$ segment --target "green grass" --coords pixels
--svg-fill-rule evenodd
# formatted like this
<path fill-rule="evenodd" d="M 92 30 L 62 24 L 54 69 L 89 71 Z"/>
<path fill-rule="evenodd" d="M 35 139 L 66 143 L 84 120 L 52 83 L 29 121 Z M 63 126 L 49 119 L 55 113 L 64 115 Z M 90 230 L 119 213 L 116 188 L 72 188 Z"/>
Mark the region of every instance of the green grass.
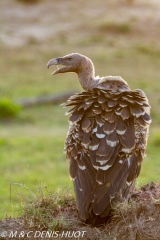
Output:
<path fill-rule="evenodd" d="M 63 149 L 64 141 L 67 130 L 67 118 L 62 117 L 65 111 L 59 107 L 46 106 L 48 107 L 40 107 L 38 110 L 33 108 L 22 111 L 18 119 L 4 123 L 1 123 L 0 154 L 0 171 L 3 176 L 0 181 L 1 189 L 1 210 L 6 205 L 5 202 L 9 203 L 10 195 L 9 186 L 10 188 L 10 183 L 20 183 L 24 184 L 34 192 L 36 192 L 40 183 L 46 183 L 48 187 L 54 188 L 71 186 L 71 182 L 68 175 L 68 164 L 63 153 Z M 12 203 L 21 202 L 21 197 L 15 193 L 15 186 L 13 184 Z M 22 192 L 20 187 L 16 187 L 18 191 Z M 60 114 L 60 108 L 62 113 Z"/>
<path fill-rule="evenodd" d="M 135 28 L 130 26 L 130 22 L 119 23 L 118 19 L 114 22 L 105 16 L 100 25 L 98 25 L 95 17 L 85 18 L 82 11 L 79 25 L 71 31 L 59 31 L 54 35 L 42 42 L 30 37 L 24 46 L 15 47 L 5 46 L 0 42 L 0 63 L 1 67 L 0 76 L 0 99 L 5 98 L 12 100 L 20 98 L 44 95 L 67 91 L 73 89 L 77 92 L 82 90 L 75 74 L 63 74 L 55 76 L 51 76 L 52 71 L 56 68 L 47 69 L 46 64 L 51 58 L 62 56 L 68 53 L 75 52 L 79 52 L 86 55 L 92 59 L 95 65 L 96 75 L 104 76 L 107 75 L 120 75 L 127 81 L 131 89 L 141 88 L 147 94 L 151 107 L 151 115 L 153 120 L 148 143 L 147 156 L 144 160 L 141 173 L 138 182 L 139 185 L 145 182 L 156 181 L 159 177 L 159 160 L 160 132 L 159 128 L 160 120 L 160 91 L 159 68 L 160 64 L 158 38 L 151 41 L 146 36 L 139 39 L 135 33 Z M 68 164 L 63 153 L 63 146 L 68 127 L 67 117 L 64 116 L 65 110 L 57 105 L 55 106 L 44 106 L 21 110 L 16 118 L 0 121 L 0 217 L 4 217 L 6 212 L 11 213 L 12 207 L 10 204 L 10 183 L 22 183 L 36 193 L 38 188 L 39 184 L 44 183 L 50 188 L 55 189 L 66 186 L 71 187 L 72 184 L 69 178 L 68 169 Z M 23 191 L 19 185 L 12 185 L 12 205 L 20 204 L 23 199 L 16 192 Z M 75 14 L 71 14 L 76 7 L 71 4 L 66 15 L 71 17 L 74 23 Z M 89 2 L 84 1 L 84 6 L 89 4 Z M 97 5 L 96 0 L 92 4 Z M 107 31 L 115 33 L 107 34 Z M 9 206 L 9 212 L 6 210 Z"/>
<path fill-rule="evenodd" d="M 137 181 L 138 185 L 153 181 L 158 181 L 160 176 L 160 169 L 159 156 L 160 138 L 160 131 L 158 130 L 153 130 L 153 132 L 151 128 L 149 139 L 148 141 L 147 154 L 147 155 L 143 162 L 141 171 L 140 176 Z"/>

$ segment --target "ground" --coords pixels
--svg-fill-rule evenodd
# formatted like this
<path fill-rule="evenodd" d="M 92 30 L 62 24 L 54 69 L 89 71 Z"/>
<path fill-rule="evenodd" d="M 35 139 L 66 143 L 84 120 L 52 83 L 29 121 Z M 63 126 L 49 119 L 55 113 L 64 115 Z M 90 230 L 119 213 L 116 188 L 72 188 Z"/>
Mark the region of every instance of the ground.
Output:
<path fill-rule="evenodd" d="M 41 237 L 35 238 L 44 231 L 43 236 L 47 236 L 47 231 L 53 234 L 54 230 L 58 234 L 70 234 L 70 237 L 60 237 L 60 239 L 76 239 L 76 237 L 71 238 L 72 234 L 77 234 L 74 236 L 81 236 L 77 239 L 100 240 L 104 239 L 111 240 L 117 239 L 120 240 L 156 240 L 160 239 L 160 230 L 159 226 L 160 220 L 160 184 L 152 183 L 143 186 L 133 193 L 128 200 L 122 203 L 119 203 L 113 207 L 113 212 L 111 218 L 106 225 L 101 225 L 97 227 L 92 227 L 82 224 L 79 220 L 77 214 L 75 203 L 70 197 L 70 194 L 66 197 L 64 202 L 59 206 L 53 206 L 53 201 L 48 202 L 48 198 L 42 200 L 37 208 L 37 202 L 32 203 L 32 214 L 30 214 L 30 209 L 28 205 L 21 218 L 15 219 L 9 219 L 0 222 L 0 233 L 6 234 L 6 239 L 10 239 L 9 236 L 10 236 L 23 234 L 24 238 L 22 239 L 27 239 L 32 236 L 35 239 L 41 239 Z M 37 215 L 34 214 L 33 208 L 40 210 L 44 208 L 48 213 L 48 220 L 45 213 L 41 211 L 42 218 L 34 219 Z M 55 239 L 54 234 L 53 237 L 44 237 L 44 239 Z M 26 237 L 28 233 L 29 237 Z"/>

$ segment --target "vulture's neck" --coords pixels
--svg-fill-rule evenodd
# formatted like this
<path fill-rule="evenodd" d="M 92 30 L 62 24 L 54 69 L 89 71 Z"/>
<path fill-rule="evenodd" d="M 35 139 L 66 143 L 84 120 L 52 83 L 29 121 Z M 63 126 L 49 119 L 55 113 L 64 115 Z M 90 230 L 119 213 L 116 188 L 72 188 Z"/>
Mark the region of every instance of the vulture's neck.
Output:
<path fill-rule="evenodd" d="M 90 90 L 96 87 L 99 82 L 100 79 L 94 77 L 94 76 L 83 74 L 78 74 L 78 78 L 81 85 L 84 90 Z"/>
<path fill-rule="evenodd" d="M 92 62 L 89 62 L 89 64 L 85 64 L 85 67 L 82 67 L 80 71 L 77 72 L 79 81 L 81 85 L 84 90 L 90 90 L 96 87 L 99 82 L 100 79 L 96 78 L 95 77 L 95 71 L 94 66 Z"/>

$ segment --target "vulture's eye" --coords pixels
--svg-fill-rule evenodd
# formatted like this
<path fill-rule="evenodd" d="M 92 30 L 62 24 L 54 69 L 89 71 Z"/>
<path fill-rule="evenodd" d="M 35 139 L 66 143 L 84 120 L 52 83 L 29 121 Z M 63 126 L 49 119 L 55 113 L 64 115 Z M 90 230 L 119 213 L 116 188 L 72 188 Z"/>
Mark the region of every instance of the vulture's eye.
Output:
<path fill-rule="evenodd" d="M 69 61 L 73 60 L 71 59 L 73 58 L 68 58 Z"/>

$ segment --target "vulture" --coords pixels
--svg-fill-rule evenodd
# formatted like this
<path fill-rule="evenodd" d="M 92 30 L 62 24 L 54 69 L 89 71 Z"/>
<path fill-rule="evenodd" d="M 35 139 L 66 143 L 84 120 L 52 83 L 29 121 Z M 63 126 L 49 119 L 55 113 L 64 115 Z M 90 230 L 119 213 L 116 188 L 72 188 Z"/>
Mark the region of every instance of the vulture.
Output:
<path fill-rule="evenodd" d="M 127 199 L 135 184 L 135 181 L 140 172 L 142 160 L 145 157 L 149 128 L 151 122 L 150 113 L 150 107 L 147 97 L 141 89 L 131 90 L 126 81 L 119 76 L 115 76 L 95 77 L 95 70 L 92 61 L 87 57 L 78 53 L 73 53 L 65 56 L 51 59 L 47 64 L 48 68 L 52 65 L 57 65 L 57 69 L 51 75 L 55 75 L 59 73 L 73 72 L 77 74 L 79 82 L 84 90 L 80 93 L 77 93 L 69 98 L 63 107 L 72 107 L 66 114 L 70 114 L 69 123 L 69 128 L 66 139 L 64 149 L 67 158 L 69 162 L 69 170 L 70 176 L 73 182 L 74 190 L 79 217 L 84 223 L 94 226 L 106 222 L 110 214 L 113 203 Z M 58 65 L 63 65 L 60 69 Z"/>

